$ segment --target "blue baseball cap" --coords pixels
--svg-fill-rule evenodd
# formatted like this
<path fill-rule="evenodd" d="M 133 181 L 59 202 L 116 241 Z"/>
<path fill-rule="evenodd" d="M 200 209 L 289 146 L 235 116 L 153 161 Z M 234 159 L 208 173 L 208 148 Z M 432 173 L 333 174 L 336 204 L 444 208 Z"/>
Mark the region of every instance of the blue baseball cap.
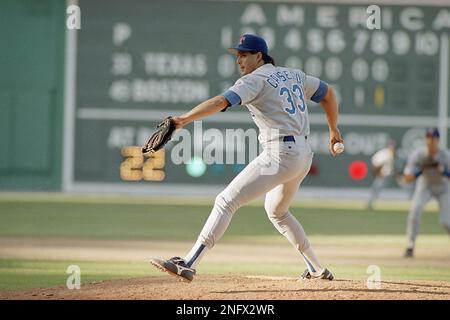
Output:
<path fill-rule="evenodd" d="M 250 34 L 246 34 L 242 35 L 237 46 L 228 49 L 228 53 L 229 52 L 236 55 L 239 52 L 261 52 L 267 55 L 268 53 L 268 47 L 266 41 L 262 38 L 258 36 Z"/>
<path fill-rule="evenodd" d="M 440 136 L 439 130 L 436 128 L 427 128 L 426 131 L 426 137 L 435 137 L 439 138 Z"/>

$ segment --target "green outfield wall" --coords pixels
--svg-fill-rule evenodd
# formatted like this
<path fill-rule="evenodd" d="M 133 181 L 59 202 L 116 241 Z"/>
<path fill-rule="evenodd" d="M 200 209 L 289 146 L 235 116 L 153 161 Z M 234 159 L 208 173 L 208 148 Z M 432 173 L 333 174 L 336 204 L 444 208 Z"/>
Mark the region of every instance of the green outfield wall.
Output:
<path fill-rule="evenodd" d="M 56 0 L 25 1 L 21 0 L 3 0 L 0 4 L 0 37 L 1 41 L 0 68 L 0 190 L 59 190 L 61 183 L 62 131 L 64 75 L 65 2 Z"/>
<path fill-rule="evenodd" d="M 367 23 L 375 13 L 367 2 L 347 1 L 339 3 L 288 1 L 160 0 L 83 0 L 73 1 L 80 13 L 80 29 L 67 31 L 67 22 L 71 13 L 67 1 L 6 1 L 0 1 L 0 190 L 55 190 L 88 192 L 105 191 L 158 193 L 162 190 L 195 190 L 226 184 L 237 175 L 254 156 L 256 128 L 247 109 L 241 106 L 213 116 L 200 123 L 188 126 L 185 135 L 168 144 L 164 153 L 143 157 L 139 149 L 165 116 L 182 114 L 200 102 L 229 88 L 240 76 L 233 57 L 225 50 L 235 44 L 243 33 L 255 33 L 265 37 L 277 64 L 300 69 L 325 81 L 334 87 L 340 103 L 340 126 L 347 151 L 336 159 L 328 152 L 328 131 L 325 115 L 319 104 L 308 103 L 311 131 L 308 138 L 315 154 L 312 172 L 303 183 L 303 187 L 367 189 L 372 184 L 371 156 L 394 138 L 399 148 L 398 173 L 402 168 L 406 155 L 423 143 L 424 128 L 437 125 L 442 131 L 442 145 L 449 145 L 450 7 L 443 2 L 438 5 L 378 4 L 380 23 L 369 27 Z M 191 143 L 186 155 L 180 162 L 180 142 Z M 214 155 L 213 162 L 206 161 L 205 155 Z M 388 186 L 399 188 L 393 179 Z"/>
<path fill-rule="evenodd" d="M 179 144 L 171 141 L 167 146 L 164 153 L 152 158 L 142 157 L 139 149 L 163 117 L 184 112 L 207 98 L 222 93 L 240 77 L 234 58 L 226 49 L 236 44 L 242 33 L 256 33 L 265 37 L 277 64 L 299 68 L 333 85 L 340 101 L 340 127 L 346 143 L 346 152 L 335 160 L 328 151 L 328 131 L 324 112 L 318 104 L 308 103 L 311 126 L 310 142 L 315 153 L 313 171 L 303 183 L 304 187 L 367 188 L 372 184 L 371 156 L 394 138 L 404 156 L 423 142 L 424 128 L 428 126 L 441 126 L 445 140 L 448 124 L 448 84 L 450 8 L 412 5 L 379 5 L 381 24 L 373 30 L 367 27 L 368 5 L 359 3 L 341 4 L 305 3 L 290 1 L 151 1 L 135 0 L 130 2 L 101 0 L 93 1 L 79 0 L 82 16 L 82 29 L 78 32 L 76 67 L 73 143 L 73 164 L 67 190 L 109 190 L 157 192 L 161 186 L 173 190 L 177 185 L 206 186 L 226 184 L 243 169 L 248 160 L 249 149 L 258 143 L 248 138 L 256 130 L 247 108 L 239 106 L 204 120 L 202 124 L 188 126 L 189 136 L 180 138 L 193 141 L 188 161 L 181 163 L 175 159 Z M 222 163 L 205 163 L 205 153 L 212 148 Z M 227 130 L 236 130 L 234 138 L 236 143 L 228 143 Z M 235 163 L 225 162 L 230 154 L 236 157 Z M 245 163 L 236 161 L 239 156 L 247 157 Z M 390 186 L 399 187 L 393 179 Z M 399 173 L 404 161 L 400 158 Z"/>

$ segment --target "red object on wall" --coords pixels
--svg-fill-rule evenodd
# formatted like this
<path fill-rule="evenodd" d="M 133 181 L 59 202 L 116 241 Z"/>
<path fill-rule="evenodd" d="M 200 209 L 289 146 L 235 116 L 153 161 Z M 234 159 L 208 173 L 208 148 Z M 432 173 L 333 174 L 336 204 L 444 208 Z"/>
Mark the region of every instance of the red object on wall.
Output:
<path fill-rule="evenodd" d="M 313 163 L 310 168 L 309 173 L 309 175 L 316 176 L 314 175 L 318 175 L 319 171 L 318 166 L 314 163 Z"/>
<path fill-rule="evenodd" d="M 349 177 L 350 175 L 351 179 L 359 181 L 359 180 L 363 180 L 367 175 L 368 171 L 368 167 L 366 163 L 363 161 L 358 161 L 353 161 L 350 165 L 348 169 Z"/>

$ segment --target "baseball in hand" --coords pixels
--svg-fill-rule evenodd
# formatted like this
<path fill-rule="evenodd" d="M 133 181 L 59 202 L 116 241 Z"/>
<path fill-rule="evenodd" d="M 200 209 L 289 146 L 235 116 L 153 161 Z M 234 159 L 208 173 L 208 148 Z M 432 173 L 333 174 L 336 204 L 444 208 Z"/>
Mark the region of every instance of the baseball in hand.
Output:
<path fill-rule="evenodd" d="M 339 154 L 343 152 L 344 150 L 344 144 L 339 142 L 338 142 L 334 144 L 333 147 L 334 152 L 336 152 L 336 154 Z"/>

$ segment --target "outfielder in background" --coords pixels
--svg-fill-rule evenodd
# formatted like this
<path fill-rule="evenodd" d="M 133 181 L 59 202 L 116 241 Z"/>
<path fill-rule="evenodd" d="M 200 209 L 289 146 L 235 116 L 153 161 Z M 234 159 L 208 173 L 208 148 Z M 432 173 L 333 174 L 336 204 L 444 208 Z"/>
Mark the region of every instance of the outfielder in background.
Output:
<path fill-rule="evenodd" d="M 395 141 L 391 140 L 386 148 L 381 149 L 374 154 L 371 159 L 372 168 L 374 179 L 371 186 L 370 190 L 370 194 L 367 205 L 368 210 L 373 210 L 373 204 L 377 199 L 382 189 L 387 185 L 391 178 L 394 174 L 395 170 L 396 146 Z"/>
<path fill-rule="evenodd" d="M 320 102 L 326 114 L 329 128 L 329 143 L 331 155 L 335 156 L 334 144 L 343 142 L 337 125 L 338 105 L 333 89 L 324 82 L 299 70 L 275 66 L 274 60 L 268 55 L 268 48 L 264 39 L 255 35 L 247 34 L 241 37 L 238 45 L 228 51 L 236 55 L 242 76 L 231 88 L 224 93 L 202 103 L 183 115 L 173 118 L 177 128 L 181 128 L 194 121 L 234 106 L 246 105 L 259 129 L 259 140 L 264 150 L 243 169 L 225 189 L 217 196 L 212 210 L 194 246 L 184 258 L 174 257 L 168 260 L 152 259 L 151 263 L 158 268 L 185 281 L 190 282 L 196 273 L 196 268 L 205 253 L 213 247 L 226 231 L 235 212 L 244 204 L 262 195 L 266 194 L 264 207 L 269 218 L 279 232 L 285 236 L 308 266 L 301 278 L 307 279 L 316 278 L 332 280 L 333 276 L 331 272 L 322 266 L 315 254 L 302 226 L 288 209 L 302 181 L 309 171 L 313 156 L 308 140 L 310 129 L 306 100 Z"/>
<path fill-rule="evenodd" d="M 450 154 L 448 150 L 439 150 L 439 139 L 440 135 L 437 128 L 430 128 L 425 131 L 426 147 L 417 150 L 410 154 L 404 172 L 404 178 L 405 182 L 410 183 L 416 180 L 416 185 L 409 214 L 407 220 L 407 227 L 408 245 L 404 255 L 407 257 L 413 257 L 414 253 L 415 243 L 419 230 L 422 212 L 426 204 L 434 197 L 438 201 L 440 213 L 440 222 L 450 235 Z"/>

